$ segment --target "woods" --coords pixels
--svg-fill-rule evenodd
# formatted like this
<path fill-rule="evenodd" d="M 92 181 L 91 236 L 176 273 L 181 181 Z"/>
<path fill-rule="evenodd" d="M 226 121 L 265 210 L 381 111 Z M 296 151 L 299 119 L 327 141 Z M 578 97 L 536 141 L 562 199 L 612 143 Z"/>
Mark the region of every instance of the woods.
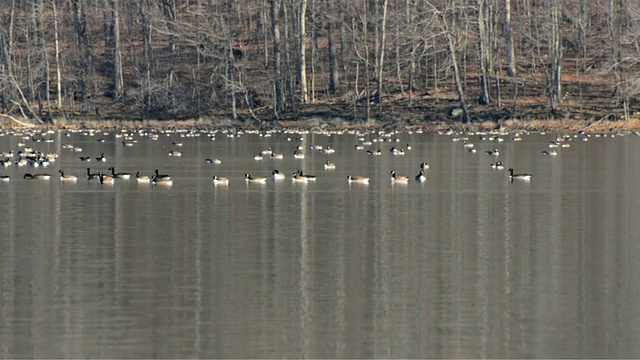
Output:
<path fill-rule="evenodd" d="M 2 113 L 46 124 L 57 118 L 162 119 L 223 118 L 268 121 L 311 115 L 339 116 L 351 120 L 414 118 L 425 120 L 452 119 L 463 122 L 517 118 L 636 119 L 640 104 L 640 2 L 629 0 L 395 0 L 52 0 L 0 1 L 0 101 Z"/>

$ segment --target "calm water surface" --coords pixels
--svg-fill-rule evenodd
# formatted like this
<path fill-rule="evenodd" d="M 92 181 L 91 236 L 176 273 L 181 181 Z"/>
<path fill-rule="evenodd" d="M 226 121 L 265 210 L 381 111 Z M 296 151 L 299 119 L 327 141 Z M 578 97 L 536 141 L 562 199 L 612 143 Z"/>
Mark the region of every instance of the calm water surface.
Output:
<path fill-rule="evenodd" d="M 360 135 L 276 134 L 271 136 L 211 134 L 170 133 L 153 140 L 149 134 L 135 133 L 136 143 L 129 148 L 113 133 L 55 133 L 43 136 L 54 142 L 37 142 L 14 135 L 0 136 L 0 151 L 19 150 L 21 141 L 41 152 L 61 154 L 58 161 L 45 168 L 9 166 L 0 169 L 0 175 L 11 175 L 11 182 L 0 182 L 0 235 L 0 353 L 1 357 L 134 358 L 216 357 L 221 358 L 453 358 L 640 357 L 640 261 L 640 183 L 640 138 L 632 135 L 569 141 L 571 148 L 557 148 L 558 156 L 541 156 L 556 135 L 527 134 L 517 143 L 509 134 L 502 143 L 469 136 L 479 152 L 473 155 L 451 136 L 432 134 L 397 134 L 398 142 L 374 142 L 365 149 L 382 150 L 382 156 L 370 156 L 354 147 Z M 84 179 L 87 167 L 104 172 L 114 164 L 117 171 L 151 175 L 154 169 L 173 175 L 173 186 L 142 185 L 131 179 L 107 185 Z M 22 180 L 24 172 L 57 174 L 58 168 L 80 177 L 78 182 Z M 508 182 L 506 170 L 491 169 L 489 164 L 500 160 L 517 171 L 534 173 L 532 182 Z M 244 173 L 267 177 L 276 168 L 289 178 L 260 184 L 245 184 Z M 289 175 L 299 168 L 318 177 L 314 183 L 292 183 Z M 268 146 L 286 157 L 254 161 L 253 156 Z M 411 177 L 409 184 L 390 184 L 389 170 Z M 431 163 L 424 183 L 413 181 L 423 160 Z M 369 185 L 347 183 L 347 175 L 370 176 Z M 212 175 L 229 177 L 229 187 L 212 185 Z M 332 146 L 335 155 L 308 149 L 312 145 Z M 390 147 L 405 148 L 411 145 L 405 156 L 392 156 Z M 306 159 L 292 158 L 298 144 L 303 145 Z M 327 159 L 338 164 L 334 171 L 323 170 Z M 483 153 L 496 147 L 501 152 L 497 158 Z M 183 157 L 168 157 L 169 150 L 182 150 Z M 205 158 L 220 158 L 223 164 L 206 164 Z M 94 158 L 103 152 L 108 161 L 99 164 Z M 80 162 L 78 156 L 92 156 L 92 162 Z M 83 148 L 82 152 L 69 151 L 68 144 Z"/>

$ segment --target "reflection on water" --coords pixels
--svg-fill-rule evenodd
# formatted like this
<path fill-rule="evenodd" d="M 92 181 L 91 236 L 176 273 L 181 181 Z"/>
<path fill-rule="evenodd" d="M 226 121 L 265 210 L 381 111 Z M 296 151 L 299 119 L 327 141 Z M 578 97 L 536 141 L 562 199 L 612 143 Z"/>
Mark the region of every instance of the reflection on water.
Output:
<path fill-rule="evenodd" d="M 577 141 L 554 157 L 541 156 L 552 135 L 523 135 L 523 141 L 483 142 L 471 136 L 479 152 L 472 154 L 451 136 L 431 134 L 398 134 L 398 143 L 373 143 L 367 148 L 382 151 L 382 156 L 368 156 L 353 146 L 362 141 L 355 135 L 303 135 L 302 141 L 289 134 L 226 136 L 222 133 L 181 138 L 179 133 L 161 134 L 156 141 L 146 134 L 135 134 L 135 146 L 126 146 L 112 134 L 92 136 L 60 133 L 48 135 L 56 141 L 31 144 L 39 151 L 60 153 L 60 160 L 46 168 L 4 167 L 0 173 L 12 176 L 11 182 L 1 182 L 0 223 L 0 353 L 2 357 L 133 358 L 223 357 L 228 358 L 412 358 L 639 357 L 637 286 L 640 200 L 637 181 L 640 171 L 633 156 L 640 151 L 640 140 L 635 136 Z M 118 179 L 113 186 L 83 179 L 88 164 L 96 172 L 114 165 L 121 171 L 151 175 L 155 169 L 171 174 L 174 186 L 157 186 Z M 244 173 L 267 176 L 277 168 L 289 177 L 296 169 L 319 176 L 316 182 L 295 183 L 288 179 L 247 185 Z M 488 167 L 497 160 L 483 153 L 498 147 L 506 166 L 535 174 L 531 183 L 507 181 L 506 172 Z M 22 180 L 23 172 L 56 173 L 59 168 L 81 177 L 78 182 Z M 426 183 L 390 184 L 389 170 L 414 178 L 422 161 L 430 162 Z M 253 155 L 270 146 L 286 158 L 254 161 Z M 19 136 L 0 137 L 0 152 L 18 148 Z M 348 184 L 347 175 L 370 176 L 370 184 Z M 390 147 L 411 143 L 405 156 L 390 155 Z M 183 142 L 181 158 L 166 156 L 177 140 Z M 97 156 L 104 152 L 107 162 L 81 162 L 77 156 Z M 213 174 L 230 178 L 229 187 L 212 185 Z M 311 144 L 335 147 L 335 155 L 308 149 Z M 298 143 L 304 147 L 305 159 L 292 158 Z M 328 158 L 337 163 L 335 171 L 322 168 Z M 84 149 L 82 153 L 68 151 L 68 143 Z M 205 158 L 220 158 L 221 164 L 206 164 Z"/>

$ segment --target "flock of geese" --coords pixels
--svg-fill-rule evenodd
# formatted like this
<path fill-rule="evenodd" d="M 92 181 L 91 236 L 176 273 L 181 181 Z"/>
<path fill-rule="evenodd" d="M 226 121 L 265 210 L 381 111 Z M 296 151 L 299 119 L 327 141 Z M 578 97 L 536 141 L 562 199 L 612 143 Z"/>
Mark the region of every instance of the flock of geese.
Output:
<path fill-rule="evenodd" d="M 40 132 L 25 131 L 14 133 L 0 131 L 0 136 L 10 135 L 19 136 L 18 149 L 0 153 L 0 166 L 26 166 L 36 169 L 48 166 L 56 161 L 60 155 L 53 153 L 45 153 L 32 149 L 35 142 L 54 142 L 49 137 L 57 132 L 51 130 Z M 157 168 L 151 175 L 143 175 L 138 171 L 134 173 L 116 172 L 115 166 L 109 166 L 107 170 L 94 172 L 87 166 L 85 177 L 87 181 L 95 181 L 101 184 L 112 184 L 117 181 L 134 179 L 141 184 L 172 185 L 173 181 L 170 175 L 161 173 Z M 206 135 L 211 141 L 221 134 L 230 137 L 236 137 L 245 133 L 239 131 L 167 130 L 139 130 L 137 133 L 123 130 L 114 135 L 125 146 L 134 146 L 140 138 L 159 140 L 162 135 L 186 137 Z M 497 131 L 493 132 L 458 133 L 447 131 L 438 134 L 450 136 L 453 142 L 463 142 L 463 147 L 470 153 L 478 153 L 476 142 L 502 142 L 511 137 L 510 141 L 520 141 L 525 131 L 510 134 Z M 357 142 L 354 146 L 355 151 L 361 151 L 368 156 L 381 156 L 383 152 L 380 147 L 374 150 L 370 147 L 377 142 L 392 142 L 399 143 L 399 139 L 393 137 L 395 133 L 372 132 L 368 133 L 344 131 L 333 134 L 353 134 L 357 136 Z M 305 173 L 300 169 L 288 175 L 274 168 L 270 176 L 256 176 L 246 172 L 243 179 L 247 183 L 266 183 L 269 179 L 278 180 L 290 178 L 292 182 L 316 182 L 317 176 Z M 558 136 L 548 144 L 548 148 L 540 152 L 544 156 L 557 156 L 559 149 L 570 147 L 570 141 L 576 139 L 586 142 L 591 135 L 580 133 L 573 135 Z M 406 184 L 412 181 L 425 182 L 427 178 L 428 162 L 422 162 L 418 173 L 414 176 L 400 176 L 392 169 L 387 176 L 391 184 Z M 304 159 L 306 150 L 316 151 L 326 154 L 333 154 L 336 150 L 330 146 L 312 145 L 305 149 L 300 145 L 295 147 L 292 156 L 296 159 Z M 260 161 L 266 159 L 283 159 L 285 155 L 266 148 L 255 155 L 253 160 Z M 22 179 L 48 181 L 56 177 L 50 174 L 33 171 L 22 174 Z M 530 181 L 533 175 L 529 173 L 518 173 L 510 166 L 507 177 L 508 181 Z M 63 169 L 58 169 L 57 176 L 61 182 L 77 182 L 83 177 L 65 173 Z M 391 145 L 387 152 L 393 156 L 403 156 L 413 148 L 408 144 L 403 148 Z M 368 176 L 348 174 L 345 179 L 350 183 L 368 184 L 370 180 Z M 99 156 L 78 156 L 78 161 L 104 163 L 108 160 L 102 152 Z M 183 157 L 183 143 L 174 141 L 168 157 Z M 484 151 L 485 155 L 496 160 L 500 158 L 500 150 L 495 146 L 490 146 L 490 150 Z M 229 178 L 215 175 L 212 179 L 213 184 L 223 186 L 230 184 Z M 114 134 L 95 130 L 85 130 L 82 135 L 93 136 L 99 135 L 113 136 Z M 70 152 L 82 152 L 82 148 L 65 143 L 61 148 Z M 505 167 L 502 161 L 496 161 L 490 164 L 491 168 L 504 171 Z M 324 170 L 335 170 L 337 165 L 328 159 L 323 165 Z M 302 140 L 301 132 L 291 132 L 291 137 L 287 137 L 287 141 Z M 205 164 L 222 164 L 220 159 L 206 158 Z M 11 181 L 10 175 L 0 175 L 0 181 Z M 261 136 L 268 137 L 273 133 L 267 132 L 255 132 Z M 104 142 L 105 138 L 99 137 L 98 142 Z M 64 136 L 70 136 L 70 132 L 65 132 Z M 368 140 L 366 134 L 373 135 Z"/>

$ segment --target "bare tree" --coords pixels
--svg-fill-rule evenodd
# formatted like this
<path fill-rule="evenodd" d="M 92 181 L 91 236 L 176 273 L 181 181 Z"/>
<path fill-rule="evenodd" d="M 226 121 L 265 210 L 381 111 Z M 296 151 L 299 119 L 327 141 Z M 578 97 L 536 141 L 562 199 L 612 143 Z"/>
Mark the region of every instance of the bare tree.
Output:
<path fill-rule="evenodd" d="M 271 0 L 271 25 L 273 40 L 273 66 L 274 72 L 275 94 L 275 109 L 274 109 L 276 116 L 282 111 L 284 110 L 284 96 L 282 84 L 281 53 L 280 24 L 279 9 L 281 0 Z"/>

